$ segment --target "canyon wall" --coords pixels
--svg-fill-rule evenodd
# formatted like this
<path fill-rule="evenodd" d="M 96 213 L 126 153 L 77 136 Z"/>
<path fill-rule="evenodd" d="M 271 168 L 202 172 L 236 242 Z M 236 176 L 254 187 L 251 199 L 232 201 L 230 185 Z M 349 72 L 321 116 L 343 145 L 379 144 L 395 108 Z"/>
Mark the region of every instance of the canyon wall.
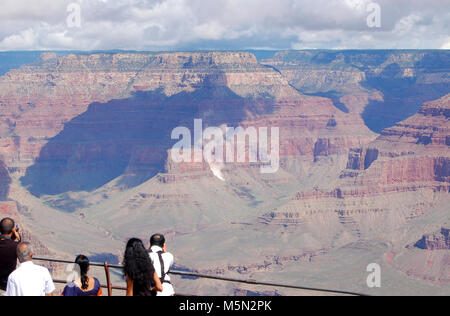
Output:
<path fill-rule="evenodd" d="M 204 127 L 224 125 L 249 127 L 272 126 L 280 127 L 280 152 L 282 160 L 304 157 L 312 162 L 322 157 L 347 154 L 349 148 L 364 144 L 374 139 L 375 134 L 369 131 L 358 116 L 340 112 L 329 99 L 302 95 L 296 90 L 281 73 L 270 67 L 260 64 L 251 53 L 173 53 L 151 54 L 128 53 L 56 56 L 50 53 L 44 53 L 36 64 L 11 71 L 0 78 L 0 101 L 3 110 L 1 124 L 3 131 L 1 151 L 10 170 L 24 177 L 22 183 L 35 194 L 58 194 L 69 191 L 89 191 L 100 187 L 122 175 L 127 178 L 122 181 L 125 187 L 136 186 L 163 171 L 167 158 L 167 150 L 175 143 L 170 137 L 172 129 L 178 126 L 192 127 L 194 117 L 203 119 Z"/>
<path fill-rule="evenodd" d="M 450 155 L 449 145 L 445 142 L 450 133 L 450 123 L 448 113 L 450 106 L 450 94 L 438 100 L 425 103 L 418 113 L 388 129 L 384 130 L 378 138 L 365 146 L 350 150 L 346 169 L 342 170 L 338 179 L 325 186 L 300 190 L 293 197 L 291 201 L 260 217 L 259 223 L 273 227 L 282 226 L 291 227 L 297 231 L 308 232 L 314 236 L 310 241 L 311 247 L 315 243 L 323 243 L 327 240 L 332 244 L 346 243 L 358 240 L 388 240 L 398 249 L 404 249 L 414 236 L 406 238 L 409 225 L 413 225 L 416 219 L 429 215 L 430 209 L 439 208 L 448 210 L 450 187 L 449 169 Z M 441 234 L 433 234 L 427 235 L 425 230 L 421 232 L 426 235 L 417 245 L 422 249 L 447 249 L 445 231 Z M 327 234 L 322 233 L 318 227 L 328 227 Z M 403 231 L 402 238 L 392 237 Z"/>
<path fill-rule="evenodd" d="M 22 237 L 23 241 L 27 241 L 32 243 L 34 252 L 36 256 L 51 257 L 54 253 L 44 244 L 40 241 L 39 236 L 34 235 L 31 231 L 29 227 L 24 223 L 18 209 L 18 206 L 16 202 L 0 202 L 0 219 L 7 218 L 5 217 L 12 218 L 15 222 L 17 226 L 19 226 L 22 231 Z M 52 267 L 52 265 L 48 265 L 48 267 Z"/>
<path fill-rule="evenodd" d="M 134 234 L 147 240 L 151 231 L 164 232 L 180 259 L 180 267 L 195 267 L 200 271 L 218 274 L 274 273 L 291 269 L 286 274 L 295 279 L 301 268 L 316 260 L 335 265 L 335 258 L 344 253 L 359 262 L 361 249 L 378 255 L 380 250 L 410 254 L 412 250 L 404 246 L 416 243 L 424 235 L 414 253 L 419 262 L 425 261 L 422 251 L 438 249 L 445 253 L 448 234 L 436 230 L 448 216 L 450 181 L 450 136 L 449 53 L 416 51 L 338 52 L 278 52 L 273 58 L 259 61 L 249 52 L 131 53 L 57 54 L 45 53 L 34 63 L 9 71 L 0 78 L 0 153 L 5 164 L 0 164 L 0 200 L 9 200 L 4 209 L 21 219 L 28 228 L 38 232 L 47 249 L 64 254 L 90 249 L 95 256 L 106 248 L 116 257 L 123 251 L 123 241 Z M 177 140 L 170 139 L 172 130 L 182 125 L 193 131 L 193 119 L 203 119 L 203 126 L 280 127 L 280 170 L 275 174 L 261 175 L 259 163 L 231 163 L 220 166 L 225 181 L 217 180 L 207 163 L 176 163 L 170 159 L 170 149 Z M 408 265 L 393 258 L 393 266 L 401 272 Z M 408 266 L 417 275 L 427 275 L 415 266 Z M 446 264 L 446 258 L 440 260 L 436 268 Z M 445 269 L 439 280 L 447 280 Z"/>
<path fill-rule="evenodd" d="M 449 167 L 450 157 L 449 145 L 445 142 L 450 134 L 449 112 L 450 108 L 450 95 L 446 95 L 441 99 L 424 104 L 417 114 L 391 128 L 384 130 L 379 138 L 365 148 L 351 150 L 348 167 L 342 176 L 342 178 L 355 176 L 359 171 L 366 171 L 362 178 L 378 179 L 379 185 L 390 185 L 425 182 L 434 182 L 438 185 L 448 185 L 450 171 Z"/>
<path fill-rule="evenodd" d="M 433 52 L 429 51 L 378 51 L 332 51 L 324 52 L 318 51 L 280 52 L 270 59 L 263 60 L 263 63 L 275 67 L 300 91 L 304 93 L 329 97 L 343 111 L 351 113 L 359 113 L 368 127 L 378 133 L 409 117 L 418 111 L 423 103 L 441 98 L 448 93 L 450 62 L 450 54 L 446 51 Z"/>
<path fill-rule="evenodd" d="M 442 228 L 440 232 L 437 233 L 424 235 L 422 239 L 421 240 L 417 242 L 415 246 L 421 249 L 428 250 L 450 250 L 450 229 L 446 228 Z"/>

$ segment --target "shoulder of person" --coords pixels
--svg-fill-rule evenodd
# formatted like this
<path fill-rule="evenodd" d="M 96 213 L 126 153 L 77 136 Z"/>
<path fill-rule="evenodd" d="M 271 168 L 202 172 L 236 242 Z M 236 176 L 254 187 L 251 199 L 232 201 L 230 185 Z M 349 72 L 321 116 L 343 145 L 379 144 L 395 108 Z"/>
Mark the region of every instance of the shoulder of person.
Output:
<path fill-rule="evenodd" d="M 162 255 L 171 260 L 175 259 L 174 258 L 174 257 L 172 253 L 168 252 L 167 252 Z"/>
<path fill-rule="evenodd" d="M 35 265 L 35 268 L 40 271 L 40 272 L 44 274 L 49 274 L 50 276 L 50 272 L 46 267 L 38 265 Z"/>
<path fill-rule="evenodd" d="M 6 245 L 16 246 L 20 243 L 19 242 L 8 238 L 6 239 L 4 239 L 0 240 L 0 242 Z"/>
<path fill-rule="evenodd" d="M 8 281 L 10 280 L 14 280 L 16 277 L 19 272 L 20 274 L 20 270 L 18 269 L 14 270 L 10 275 L 9 274 Z"/>

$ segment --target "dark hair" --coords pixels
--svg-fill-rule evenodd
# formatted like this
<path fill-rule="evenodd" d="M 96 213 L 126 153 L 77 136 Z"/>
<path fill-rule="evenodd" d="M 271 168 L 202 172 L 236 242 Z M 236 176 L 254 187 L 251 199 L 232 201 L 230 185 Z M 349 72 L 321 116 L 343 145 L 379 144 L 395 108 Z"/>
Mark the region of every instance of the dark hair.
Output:
<path fill-rule="evenodd" d="M 151 283 L 154 275 L 154 269 L 150 257 L 141 240 L 136 238 L 133 238 L 128 241 L 125 252 L 124 257 L 124 274 L 130 278 L 135 283 L 142 286 L 146 286 Z"/>
<path fill-rule="evenodd" d="M 1 220 L 0 225 L 0 231 L 1 235 L 7 235 L 11 234 L 14 228 L 15 224 L 14 220 L 10 218 L 5 218 Z"/>
<path fill-rule="evenodd" d="M 156 234 L 151 237 L 150 242 L 151 246 L 156 246 L 163 247 L 166 241 L 164 235 L 160 234 Z"/>
<path fill-rule="evenodd" d="M 82 285 L 82 290 L 87 290 L 89 286 L 89 278 L 87 274 L 90 266 L 89 260 L 86 256 L 82 255 L 78 255 L 76 258 L 75 262 L 80 268 L 81 281 Z"/>

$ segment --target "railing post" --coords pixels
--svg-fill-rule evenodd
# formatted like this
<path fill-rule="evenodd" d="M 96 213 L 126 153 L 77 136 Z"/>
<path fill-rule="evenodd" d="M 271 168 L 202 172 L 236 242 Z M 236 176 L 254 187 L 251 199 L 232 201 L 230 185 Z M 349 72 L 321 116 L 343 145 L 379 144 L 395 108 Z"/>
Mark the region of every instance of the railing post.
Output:
<path fill-rule="evenodd" d="M 108 294 L 108 296 L 112 296 L 112 286 L 109 267 L 107 260 L 104 264 L 105 271 L 107 284 Z"/>

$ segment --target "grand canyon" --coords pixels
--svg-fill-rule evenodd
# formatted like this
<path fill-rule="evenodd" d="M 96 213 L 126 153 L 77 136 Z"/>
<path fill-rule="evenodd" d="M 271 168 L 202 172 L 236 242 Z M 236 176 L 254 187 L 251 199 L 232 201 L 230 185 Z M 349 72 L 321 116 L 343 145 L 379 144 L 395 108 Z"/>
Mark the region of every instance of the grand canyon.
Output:
<path fill-rule="evenodd" d="M 56 52 L 0 53 L 0 216 L 14 217 L 36 247 L 38 256 L 72 259 L 76 254 L 83 253 L 98 261 L 120 262 L 127 237 L 138 237 L 147 240 L 153 232 L 164 233 L 176 258 L 176 269 L 236 278 L 360 292 L 371 295 L 450 295 L 450 50 L 405 50 L 305 51 L 170 52 L 162 53 L 127 52 L 69 53 Z M 280 169 L 274 174 L 261 174 L 259 163 L 225 163 L 222 170 L 224 181 L 215 176 L 207 163 L 176 163 L 171 158 L 170 151 L 176 140 L 171 139 L 171 131 L 178 126 L 193 128 L 194 119 L 202 119 L 205 126 L 280 127 Z M 177 291 L 198 295 L 219 294 L 255 294 L 298 295 L 298 291 L 177 278 L 174 282 Z M 382 269 L 382 287 L 367 287 L 367 265 L 378 263 Z M 118 271 L 114 282 L 124 282 Z"/>

